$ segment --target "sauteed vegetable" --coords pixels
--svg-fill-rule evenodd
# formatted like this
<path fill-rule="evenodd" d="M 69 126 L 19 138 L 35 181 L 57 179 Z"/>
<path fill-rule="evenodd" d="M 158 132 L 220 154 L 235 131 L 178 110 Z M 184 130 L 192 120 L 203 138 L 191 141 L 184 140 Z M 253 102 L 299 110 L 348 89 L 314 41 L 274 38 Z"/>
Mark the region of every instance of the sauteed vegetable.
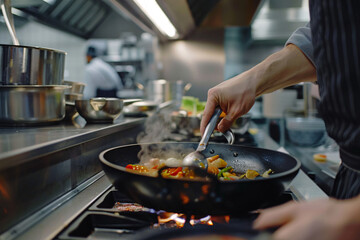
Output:
<path fill-rule="evenodd" d="M 156 176 L 159 169 L 165 166 L 169 167 L 161 171 L 161 175 L 166 178 L 195 178 L 196 176 L 193 170 L 186 167 L 180 167 L 182 160 L 174 158 L 169 158 L 165 160 L 157 158 L 152 158 L 149 162 L 142 165 L 140 164 L 129 164 L 126 166 L 126 170 L 133 171 L 152 176 Z M 218 155 L 214 155 L 214 156 L 207 158 L 208 166 L 208 172 L 217 176 L 218 179 L 226 181 L 229 180 L 250 179 L 254 179 L 257 177 L 267 177 L 274 172 L 270 169 L 261 174 L 254 170 L 249 169 L 243 173 L 239 173 L 235 172 L 232 166 L 228 166 L 226 161 L 225 161 Z"/>

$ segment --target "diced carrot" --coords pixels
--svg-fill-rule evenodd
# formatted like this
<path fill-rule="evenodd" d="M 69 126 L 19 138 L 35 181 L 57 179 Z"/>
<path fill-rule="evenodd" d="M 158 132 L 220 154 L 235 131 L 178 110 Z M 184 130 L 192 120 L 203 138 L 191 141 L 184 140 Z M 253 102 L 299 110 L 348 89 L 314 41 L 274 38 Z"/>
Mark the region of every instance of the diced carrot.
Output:
<path fill-rule="evenodd" d="M 208 167 L 207 171 L 209 171 L 207 172 L 213 174 L 217 175 L 219 173 L 219 169 L 214 166 L 211 164 L 209 164 Z"/>
<path fill-rule="evenodd" d="M 208 162 L 212 162 L 219 158 L 219 155 L 215 155 L 211 157 L 209 157 L 207 158 Z"/>
<path fill-rule="evenodd" d="M 327 160 L 327 156 L 324 154 L 314 154 L 313 157 L 315 161 L 321 162 L 325 162 Z"/>

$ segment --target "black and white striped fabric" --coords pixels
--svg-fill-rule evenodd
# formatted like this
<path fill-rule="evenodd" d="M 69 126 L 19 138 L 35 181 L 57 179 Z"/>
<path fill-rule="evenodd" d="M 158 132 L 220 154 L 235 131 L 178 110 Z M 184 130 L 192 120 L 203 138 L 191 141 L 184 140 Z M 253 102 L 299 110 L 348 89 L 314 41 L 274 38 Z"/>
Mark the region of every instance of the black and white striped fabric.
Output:
<path fill-rule="evenodd" d="M 349 198 L 360 193 L 360 0 L 310 0 L 310 15 L 311 19 L 310 23 L 314 53 L 314 61 L 316 66 L 321 100 L 319 106 L 319 112 L 324 120 L 329 136 L 335 139 L 340 147 L 340 154 L 343 164 L 339 172 L 334 188 L 334 196 L 341 198 Z"/>

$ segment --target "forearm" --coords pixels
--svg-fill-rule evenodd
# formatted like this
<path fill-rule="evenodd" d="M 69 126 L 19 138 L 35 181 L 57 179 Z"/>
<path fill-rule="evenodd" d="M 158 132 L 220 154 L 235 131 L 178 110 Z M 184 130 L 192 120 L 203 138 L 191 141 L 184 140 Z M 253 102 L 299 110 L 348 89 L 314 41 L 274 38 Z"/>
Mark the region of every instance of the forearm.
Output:
<path fill-rule="evenodd" d="M 252 81 L 255 86 L 256 92 L 256 96 L 272 92 L 276 90 L 303 82 L 316 82 L 316 69 L 310 60 L 303 54 L 299 48 L 291 44 L 285 47 L 280 51 L 268 57 L 262 62 L 245 73 L 252 77 Z"/>

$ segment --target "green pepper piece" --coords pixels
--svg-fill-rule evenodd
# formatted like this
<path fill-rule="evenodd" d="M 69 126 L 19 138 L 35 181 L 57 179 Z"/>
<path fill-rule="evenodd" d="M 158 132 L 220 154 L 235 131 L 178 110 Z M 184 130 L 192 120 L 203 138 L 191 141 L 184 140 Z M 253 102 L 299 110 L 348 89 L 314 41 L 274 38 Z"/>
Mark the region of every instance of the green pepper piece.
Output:
<path fill-rule="evenodd" d="M 222 177 L 224 172 L 228 172 L 232 170 L 233 169 L 230 165 L 229 167 L 224 168 L 221 170 L 220 171 L 217 176 L 218 178 Z"/>

